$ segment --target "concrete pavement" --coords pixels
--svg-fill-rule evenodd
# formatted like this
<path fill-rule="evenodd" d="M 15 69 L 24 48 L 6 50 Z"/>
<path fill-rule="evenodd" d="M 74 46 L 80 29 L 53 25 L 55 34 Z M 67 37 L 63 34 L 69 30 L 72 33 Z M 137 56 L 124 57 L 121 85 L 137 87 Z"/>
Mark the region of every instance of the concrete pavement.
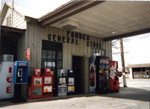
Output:
<path fill-rule="evenodd" d="M 16 104 L 10 103 L 3 105 L 0 108 L 1 109 L 51 109 L 49 108 L 54 109 L 150 109 L 150 79 L 145 79 L 147 80 L 142 79 L 138 79 L 130 80 L 128 78 L 127 82 L 128 86 L 127 88 L 122 88 L 121 86 L 119 93 L 111 93 L 103 95 L 99 94 L 93 95 L 84 95 L 78 96 L 74 98 L 61 99 L 46 101 L 39 101 L 35 102 L 29 101 L 24 103 Z"/>

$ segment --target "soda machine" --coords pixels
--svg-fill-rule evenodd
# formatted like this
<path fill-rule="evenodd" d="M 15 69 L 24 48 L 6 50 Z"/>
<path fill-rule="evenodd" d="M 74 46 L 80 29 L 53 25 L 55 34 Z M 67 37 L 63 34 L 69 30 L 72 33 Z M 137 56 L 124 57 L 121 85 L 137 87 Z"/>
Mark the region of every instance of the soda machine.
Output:
<path fill-rule="evenodd" d="M 109 58 L 104 56 L 92 56 L 94 57 L 90 57 L 90 92 L 105 93 L 107 93 L 109 90 Z"/>
<path fill-rule="evenodd" d="M 98 57 L 98 62 L 96 62 L 100 64 L 99 65 L 97 64 L 98 69 L 97 70 L 97 92 L 100 93 L 108 93 L 109 89 L 109 58 L 107 57 Z"/>
<path fill-rule="evenodd" d="M 110 91 L 119 91 L 119 80 L 117 74 L 118 62 L 116 61 L 110 61 Z"/>

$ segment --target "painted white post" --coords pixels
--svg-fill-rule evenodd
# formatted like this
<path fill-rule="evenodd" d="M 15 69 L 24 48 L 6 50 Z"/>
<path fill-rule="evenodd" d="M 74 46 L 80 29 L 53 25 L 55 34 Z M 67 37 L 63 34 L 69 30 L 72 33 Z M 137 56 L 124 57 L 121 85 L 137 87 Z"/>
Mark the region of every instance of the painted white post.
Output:
<path fill-rule="evenodd" d="M 130 79 L 133 79 L 133 75 L 132 68 L 129 68 L 130 74 Z"/>
<path fill-rule="evenodd" d="M 125 72 L 123 72 L 123 87 L 127 87 L 126 76 Z"/>

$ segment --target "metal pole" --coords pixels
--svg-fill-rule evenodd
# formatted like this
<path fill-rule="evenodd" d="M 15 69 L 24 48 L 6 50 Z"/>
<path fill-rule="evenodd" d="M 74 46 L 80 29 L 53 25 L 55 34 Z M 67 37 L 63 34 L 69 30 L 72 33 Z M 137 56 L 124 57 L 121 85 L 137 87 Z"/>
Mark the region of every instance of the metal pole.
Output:
<path fill-rule="evenodd" d="M 125 67 L 124 54 L 123 45 L 123 41 L 121 37 L 120 40 L 120 44 L 121 56 L 122 66 L 123 80 L 123 86 L 126 87 L 127 87 L 126 78 L 125 71 Z"/>

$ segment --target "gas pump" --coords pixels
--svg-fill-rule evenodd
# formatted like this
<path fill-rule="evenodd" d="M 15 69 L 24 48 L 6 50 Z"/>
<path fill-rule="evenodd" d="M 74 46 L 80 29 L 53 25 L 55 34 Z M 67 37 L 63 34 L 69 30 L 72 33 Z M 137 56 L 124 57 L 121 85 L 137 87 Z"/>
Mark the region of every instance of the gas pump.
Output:
<path fill-rule="evenodd" d="M 14 98 L 12 102 L 17 102 L 26 101 L 26 95 L 22 95 L 27 93 L 24 91 L 26 91 L 27 81 L 28 67 L 28 63 L 25 61 L 15 61 L 14 64 L 13 80 L 14 88 Z"/>

